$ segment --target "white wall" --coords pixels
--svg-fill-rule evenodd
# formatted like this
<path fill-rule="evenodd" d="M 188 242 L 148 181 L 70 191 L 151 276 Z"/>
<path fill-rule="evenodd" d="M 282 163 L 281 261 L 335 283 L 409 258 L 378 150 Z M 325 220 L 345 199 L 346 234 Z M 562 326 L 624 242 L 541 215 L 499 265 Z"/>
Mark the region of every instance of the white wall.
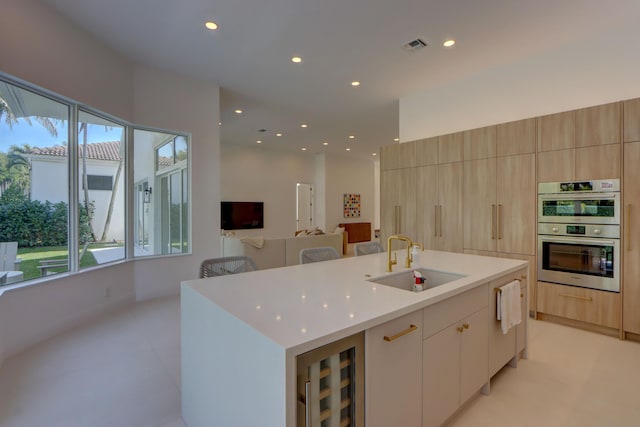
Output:
<path fill-rule="evenodd" d="M 637 83 L 638 71 L 637 38 L 633 33 L 633 28 L 622 27 L 607 31 L 590 40 L 582 40 L 575 44 L 559 46 L 556 50 L 525 59 L 515 63 L 488 70 L 478 75 L 425 91 L 408 95 L 400 99 L 400 137 L 403 142 L 470 129 L 621 100 L 640 97 L 640 87 Z"/>
<path fill-rule="evenodd" d="M 328 231 L 332 231 L 341 223 L 370 222 L 373 226 L 375 218 L 375 193 L 374 160 L 357 160 L 349 157 L 327 156 L 326 167 L 326 226 Z M 361 216 L 344 218 L 344 194 L 360 194 L 361 200 Z"/>
<path fill-rule="evenodd" d="M 219 223 L 219 136 L 217 125 L 219 118 L 219 88 L 215 85 L 192 81 L 133 64 L 95 40 L 92 36 L 74 26 L 37 0 L 3 0 L 0 22 L 0 56 L 0 70 L 118 117 L 142 124 L 192 133 L 192 151 L 193 255 L 133 261 L 69 276 L 60 275 L 43 283 L 8 291 L 0 289 L 0 362 L 5 358 L 99 313 L 138 299 L 178 292 L 180 280 L 196 278 L 199 261 L 205 257 L 220 255 L 220 246 L 217 228 L 210 225 Z"/>
<path fill-rule="evenodd" d="M 314 184 L 315 176 L 314 155 L 301 155 L 260 148 L 241 147 L 222 145 L 221 181 L 222 201 L 264 201 L 264 230 L 235 230 L 237 236 L 247 236 L 284 237 L 293 236 L 296 230 L 296 184 L 300 182 Z M 219 216 L 208 219 L 211 229 L 220 230 Z"/>

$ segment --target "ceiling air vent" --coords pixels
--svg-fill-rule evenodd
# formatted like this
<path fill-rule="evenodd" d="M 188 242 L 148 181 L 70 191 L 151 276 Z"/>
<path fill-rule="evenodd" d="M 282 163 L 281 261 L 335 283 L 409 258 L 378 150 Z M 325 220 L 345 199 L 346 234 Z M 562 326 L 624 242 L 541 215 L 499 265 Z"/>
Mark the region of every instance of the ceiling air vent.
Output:
<path fill-rule="evenodd" d="M 428 43 L 419 38 L 416 39 L 411 41 L 403 45 L 403 49 L 407 51 L 412 53 L 417 51 L 423 48 L 428 46 Z"/>

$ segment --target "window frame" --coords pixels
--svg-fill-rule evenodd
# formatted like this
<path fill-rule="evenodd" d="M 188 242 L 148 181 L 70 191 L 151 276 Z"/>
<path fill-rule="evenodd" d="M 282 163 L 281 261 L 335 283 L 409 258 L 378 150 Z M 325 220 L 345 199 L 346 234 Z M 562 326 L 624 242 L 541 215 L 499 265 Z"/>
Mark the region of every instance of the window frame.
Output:
<path fill-rule="evenodd" d="M 67 181 L 68 207 L 67 231 L 68 235 L 68 271 L 49 276 L 30 279 L 10 285 L 2 286 L 1 290 L 25 286 L 108 266 L 117 263 L 143 259 L 147 259 L 192 255 L 192 220 L 193 216 L 192 179 L 192 137 L 191 133 L 140 125 L 107 113 L 4 72 L 0 71 L 0 81 L 49 99 L 66 106 L 69 112 L 67 130 L 68 149 L 67 153 L 68 183 Z M 80 168 L 78 156 L 78 133 L 79 115 L 81 111 L 110 121 L 123 127 L 124 161 L 123 178 L 124 182 L 125 240 L 125 255 L 123 259 L 98 265 L 80 270 L 79 265 L 79 195 L 82 190 L 79 180 Z M 186 252 L 136 256 L 133 251 L 134 239 L 135 204 L 133 200 L 136 183 L 133 182 L 134 130 L 138 130 L 170 134 L 174 143 L 173 150 L 173 163 L 170 168 L 153 171 L 157 175 L 159 171 L 163 175 L 174 169 L 186 169 L 187 181 L 187 248 Z M 187 158 L 175 163 L 175 141 L 176 137 L 183 137 L 187 145 Z M 154 157 L 154 170 L 157 163 Z M 114 184 L 112 175 L 112 190 Z"/>

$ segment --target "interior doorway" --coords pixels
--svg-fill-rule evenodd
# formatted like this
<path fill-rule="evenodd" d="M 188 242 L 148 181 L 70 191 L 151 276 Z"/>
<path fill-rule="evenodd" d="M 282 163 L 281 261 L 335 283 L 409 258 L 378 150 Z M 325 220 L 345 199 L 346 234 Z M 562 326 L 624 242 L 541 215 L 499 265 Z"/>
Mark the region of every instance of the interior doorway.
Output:
<path fill-rule="evenodd" d="M 311 184 L 301 183 L 296 183 L 296 230 L 310 229 L 314 227 L 313 211 L 314 199 L 313 187 Z"/>

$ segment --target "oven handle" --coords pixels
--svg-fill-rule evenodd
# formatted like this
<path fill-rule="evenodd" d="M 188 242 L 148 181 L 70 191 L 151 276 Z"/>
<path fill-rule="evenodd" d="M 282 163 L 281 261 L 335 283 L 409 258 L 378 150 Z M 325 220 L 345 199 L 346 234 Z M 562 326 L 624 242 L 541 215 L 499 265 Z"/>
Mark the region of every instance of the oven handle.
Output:
<path fill-rule="evenodd" d="M 539 200 L 570 200 L 593 199 L 610 199 L 619 200 L 619 193 L 580 193 L 578 194 L 539 194 L 538 196 Z"/>
<path fill-rule="evenodd" d="M 586 244 L 600 246 L 615 246 L 619 241 L 619 239 L 600 239 L 578 238 L 566 238 L 551 236 L 541 235 L 543 236 L 539 236 L 539 240 L 543 242 L 561 243 L 574 244 Z"/>

